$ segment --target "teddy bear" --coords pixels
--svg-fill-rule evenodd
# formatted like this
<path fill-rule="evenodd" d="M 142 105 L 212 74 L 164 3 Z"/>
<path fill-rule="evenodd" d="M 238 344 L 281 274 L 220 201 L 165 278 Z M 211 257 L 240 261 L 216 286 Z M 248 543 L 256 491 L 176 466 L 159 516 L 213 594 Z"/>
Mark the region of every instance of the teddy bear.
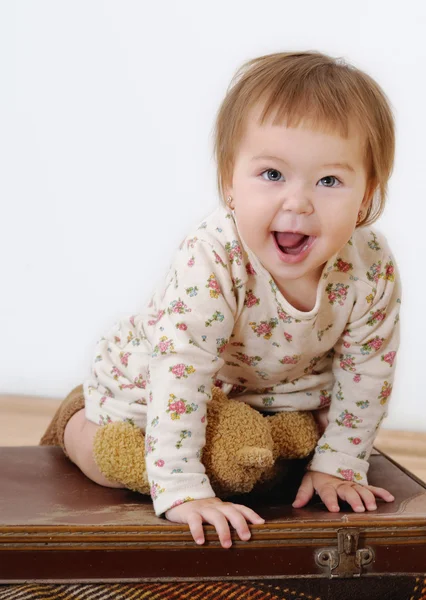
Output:
<path fill-rule="evenodd" d="M 221 498 L 242 494 L 273 485 L 282 469 L 282 460 L 307 458 L 313 450 L 320 436 L 319 430 L 311 411 L 280 412 L 270 415 L 265 415 L 236 398 L 228 398 L 220 388 L 213 386 L 211 399 L 207 408 L 206 440 L 201 459 L 216 495 Z M 94 459 L 100 470 L 108 480 L 119 482 L 125 487 L 143 494 L 150 494 L 150 487 L 145 466 L 145 436 L 141 429 L 128 421 L 111 422 L 99 428 L 95 435 L 93 447 Z M 40 441 L 40 445 L 60 445 L 66 453 L 62 438 L 66 424 L 73 414 L 84 407 L 83 385 L 79 385 L 73 390 L 61 404 Z"/>

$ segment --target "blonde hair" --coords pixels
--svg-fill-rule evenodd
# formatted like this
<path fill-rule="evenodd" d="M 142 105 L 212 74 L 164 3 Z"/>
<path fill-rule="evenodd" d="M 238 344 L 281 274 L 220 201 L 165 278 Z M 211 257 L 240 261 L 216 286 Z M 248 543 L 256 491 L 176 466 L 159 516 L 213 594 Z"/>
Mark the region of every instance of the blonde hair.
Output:
<path fill-rule="evenodd" d="M 308 119 L 314 128 L 321 128 L 347 138 L 351 122 L 355 124 L 365 135 L 364 157 L 367 170 L 367 182 L 374 194 L 359 226 L 372 224 L 383 213 L 387 192 L 388 181 L 393 169 L 395 149 L 395 123 L 389 100 L 381 88 L 372 77 L 341 59 L 331 57 L 317 51 L 275 53 L 248 60 L 237 70 L 228 87 L 226 95 L 217 113 L 214 129 L 214 154 L 217 165 L 217 186 L 221 199 L 225 203 L 225 188 L 231 185 L 236 153 L 244 132 L 249 112 L 264 100 L 264 106 L 259 122 L 260 126 L 275 111 L 274 125 L 285 121 L 287 127 L 297 127 L 302 120 Z"/>

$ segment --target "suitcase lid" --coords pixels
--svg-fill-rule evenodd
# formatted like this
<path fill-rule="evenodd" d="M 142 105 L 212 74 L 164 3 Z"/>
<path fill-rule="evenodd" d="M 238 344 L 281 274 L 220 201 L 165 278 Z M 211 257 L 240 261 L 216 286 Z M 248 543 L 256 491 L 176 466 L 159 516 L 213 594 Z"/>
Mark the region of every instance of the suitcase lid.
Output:
<path fill-rule="evenodd" d="M 253 508 L 266 519 L 265 525 L 250 525 L 252 536 L 249 542 L 242 542 L 232 531 L 233 545 L 229 551 L 221 548 L 217 534 L 211 525 L 205 525 L 206 543 L 200 547 L 193 541 L 187 525 L 176 524 L 155 516 L 150 498 L 128 490 L 101 487 L 85 477 L 76 466 L 67 459 L 59 447 L 0 447 L 0 550 L 40 551 L 47 550 L 88 551 L 109 550 L 119 552 L 137 550 L 173 552 L 176 576 L 190 576 L 191 568 L 187 559 L 180 567 L 176 551 L 196 552 L 198 569 L 202 571 L 201 558 L 207 551 L 204 576 L 211 576 L 212 551 L 217 549 L 223 560 L 226 551 L 227 569 L 238 576 L 251 576 L 256 569 L 266 568 L 273 572 L 278 550 L 290 552 L 288 556 L 299 557 L 298 567 L 288 565 L 288 558 L 280 562 L 280 573 L 288 567 L 293 575 L 306 559 L 301 558 L 307 547 L 316 552 L 315 562 L 310 556 L 306 567 L 300 573 L 320 573 L 332 566 L 333 556 L 320 558 L 319 549 L 341 546 L 342 553 L 352 554 L 365 547 L 382 547 L 382 561 L 387 547 L 388 560 L 383 562 L 382 572 L 388 568 L 392 557 L 392 546 L 402 568 L 404 557 L 414 569 L 419 559 L 415 555 L 426 553 L 426 485 L 388 457 L 375 450 L 370 458 L 369 480 L 371 484 L 388 489 L 396 498 L 392 504 L 377 499 L 378 509 L 360 514 L 342 506 L 339 513 L 330 513 L 317 496 L 305 508 L 295 509 L 290 506 L 298 487 L 290 483 L 285 494 L 269 494 L 265 497 L 240 496 L 234 500 Z M 256 558 L 249 573 L 243 574 L 248 550 L 256 550 Z M 164 564 L 157 573 L 151 563 L 149 573 L 154 577 L 165 577 Z M 322 560 L 330 562 L 321 567 Z M 142 572 L 139 560 L 138 573 Z"/>

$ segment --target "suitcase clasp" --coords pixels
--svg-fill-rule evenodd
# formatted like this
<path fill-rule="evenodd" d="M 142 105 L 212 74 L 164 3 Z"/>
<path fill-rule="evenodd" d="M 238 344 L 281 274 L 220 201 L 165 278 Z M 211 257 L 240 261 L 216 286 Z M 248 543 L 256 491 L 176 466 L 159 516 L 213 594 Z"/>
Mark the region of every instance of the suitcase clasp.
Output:
<path fill-rule="evenodd" d="M 363 567 L 371 563 L 374 558 L 374 553 L 371 547 L 358 549 L 360 531 L 357 529 L 345 529 L 337 530 L 337 549 L 334 547 L 320 549 L 316 555 L 316 563 L 322 567 L 328 567 L 328 571 L 330 578 L 340 577 L 343 578 L 360 577 Z"/>

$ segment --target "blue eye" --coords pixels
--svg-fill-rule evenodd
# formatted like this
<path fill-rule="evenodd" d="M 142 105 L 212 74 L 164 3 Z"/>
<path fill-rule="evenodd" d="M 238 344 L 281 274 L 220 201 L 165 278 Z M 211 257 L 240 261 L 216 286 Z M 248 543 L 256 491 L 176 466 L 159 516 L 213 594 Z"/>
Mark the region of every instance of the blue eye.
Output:
<path fill-rule="evenodd" d="M 267 169 L 261 173 L 262 178 L 264 174 L 273 174 L 277 175 L 272 178 L 272 180 L 268 175 L 267 181 L 278 182 L 280 181 L 279 176 L 283 177 L 279 170 L 273 169 Z M 323 188 L 324 187 L 328 187 L 330 188 L 334 187 L 337 187 L 337 185 L 333 185 L 334 181 L 340 184 L 342 183 L 337 177 L 333 176 L 326 176 L 322 178 L 321 177 L 320 181 L 327 180 L 333 180 L 332 184 L 330 185 L 324 184 Z"/>
<path fill-rule="evenodd" d="M 337 182 L 341 183 L 341 182 L 337 177 L 333 176 L 326 176 L 320 179 L 320 181 L 322 181 L 326 179 L 331 179 Z M 335 187 L 337 186 L 329 185 L 325 185 L 325 187 Z"/>
<path fill-rule="evenodd" d="M 278 170 L 274 169 L 269 169 L 261 173 L 262 177 L 265 173 L 273 173 L 281 175 L 281 177 L 282 177 L 281 173 Z M 266 180 L 271 181 L 279 181 L 279 179 L 269 179 L 269 178 Z"/>

